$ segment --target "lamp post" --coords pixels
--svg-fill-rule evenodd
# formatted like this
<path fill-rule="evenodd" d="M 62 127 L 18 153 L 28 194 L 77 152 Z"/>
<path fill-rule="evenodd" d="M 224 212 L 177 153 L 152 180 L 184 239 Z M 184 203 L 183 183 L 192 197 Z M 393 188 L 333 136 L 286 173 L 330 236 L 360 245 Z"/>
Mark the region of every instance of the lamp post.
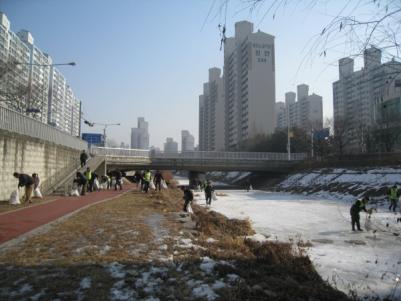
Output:
<path fill-rule="evenodd" d="M 287 132 L 287 145 L 288 161 L 292 160 L 291 159 L 291 142 L 290 138 L 291 138 L 290 128 L 289 111 L 289 106 L 290 105 L 286 104 L 285 112 L 286 114 Z"/>
<path fill-rule="evenodd" d="M 84 123 L 91 127 L 96 126 L 94 125 L 99 125 L 104 127 L 103 130 L 104 148 L 106 145 L 106 137 L 107 139 L 106 133 L 107 127 L 112 126 L 119 126 L 122 124 L 118 123 L 101 123 L 89 122 L 88 120 L 84 120 Z"/>
<path fill-rule="evenodd" d="M 47 67 L 58 66 L 62 66 L 66 65 L 75 66 L 76 64 L 75 62 L 63 63 L 46 64 L 30 63 L 17 62 L 13 63 L 16 65 L 20 65 L 35 66 Z"/>
<path fill-rule="evenodd" d="M 312 126 L 311 133 L 311 157 L 313 160 L 314 156 L 314 130 Z"/>

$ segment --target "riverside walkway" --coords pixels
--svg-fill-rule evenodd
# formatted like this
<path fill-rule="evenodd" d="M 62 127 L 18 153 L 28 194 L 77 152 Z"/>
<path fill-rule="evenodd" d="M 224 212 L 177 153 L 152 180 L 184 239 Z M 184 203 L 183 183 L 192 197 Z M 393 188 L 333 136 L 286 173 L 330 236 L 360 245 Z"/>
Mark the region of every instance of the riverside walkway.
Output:
<path fill-rule="evenodd" d="M 136 186 L 133 184 L 125 184 L 122 190 L 105 190 L 88 193 L 84 196 L 76 197 L 63 196 L 48 202 L 35 205 L 34 204 L 24 208 L 6 212 L 0 214 L 0 247 L 14 239 L 16 239 L 47 224 L 57 220 L 62 217 L 94 204 L 110 200 L 119 196 L 131 190 Z"/>

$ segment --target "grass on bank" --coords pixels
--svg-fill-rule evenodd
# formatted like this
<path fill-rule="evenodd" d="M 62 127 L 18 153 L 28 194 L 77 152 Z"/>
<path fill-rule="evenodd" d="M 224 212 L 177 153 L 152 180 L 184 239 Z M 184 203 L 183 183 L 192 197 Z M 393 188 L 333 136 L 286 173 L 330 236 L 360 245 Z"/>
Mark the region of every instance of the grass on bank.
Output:
<path fill-rule="evenodd" d="M 0 254 L 0 297 L 9 292 L 10 300 L 22 300 L 27 296 L 42 294 L 44 299 L 58 298 L 68 300 L 77 298 L 83 293 L 86 300 L 109 300 L 115 287 L 118 283 L 105 268 L 117 262 L 124 266 L 123 286 L 129 288 L 134 287 L 137 298 L 146 298 L 151 296 L 147 289 L 137 285 L 142 274 L 156 269 L 167 269 L 162 273 L 156 275 L 161 281 L 152 296 L 165 300 L 204 300 L 193 296 L 193 290 L 186 285 L 190 281 L 212 283 L 233 274 L 238 275 L 238 279 L 230 285 L 217 290 L 218 296 L 217 300 L 349 300 L 344 294 L 334 289 L 321 279 L 304 253 L 288 243 L 272 242 L 259 243 L 245 238 L 254 233 L 249 220 L 229 219 L 220 214 L 196 205 L 193 206 L 195 213 L 196 231 L 183 232 L 183 224 L 173 217 L 182 207 L 182 192 L 178 190 L 170 190 L 146 195 L 136 190 L 113 200 L 92 206 L 79 212 L 68 219 L 53 227 L 46 233 L 32 237 L 18 246 Z M 199 265 L 206 256 L 218 261 L 224 261 L 230 264 L 217 265 L 212 274 L 205 274 L 199 269 Z M 92 280 L 91 289 L 83 290 L 79 285 L 86 276 Z M 178 244 L 177 240 L 190 239 L 194 245 L 189 248 L 181 248 Z M 30 286 L 22 294 L 11 296 L 27 282 Z M 162 259 L 173 259 L 164 263 Z"/>

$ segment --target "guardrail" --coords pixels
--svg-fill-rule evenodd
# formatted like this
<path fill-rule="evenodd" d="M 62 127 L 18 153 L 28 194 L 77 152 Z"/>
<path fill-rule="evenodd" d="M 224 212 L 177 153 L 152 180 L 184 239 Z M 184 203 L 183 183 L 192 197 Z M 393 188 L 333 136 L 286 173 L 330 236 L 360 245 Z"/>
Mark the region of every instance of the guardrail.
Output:
<path fill-rule="evenodd" d="M 137 149 L 131 149 L 115 148 L 101 147 L 91 146 L 90 149 L 90 154 L 96 155 L 99 156 L 105 156 L 124 157 L 128 157 L 145 158 L 149 159 L 150 157 L 150 152 L 149 150 Z"/>
<path fill-rule="evenodd" d="M 19 113 L 4 107 L 0 105 L 0 129 L 36 138 L 57 144 L 76 149 L 82 150 L 87 148 L 87 143 L 83 140 L 73 136 L 60 130 L 32 118 Z"/>
<path fill-rule="evenodd" d="M 268 160 L 275 161 L 288 161 L 288 153 L 275 153 L 253 152 L 226 152 L 204 151 L 196 151 L 173 153 L 155 152 L 147 150 L 135 149 L 131 149 L 96 147 L 92 147 L 90 152 L 95 155 L 119 157 L 132 157 L 154 159 L 193 159 L 208 160 L 212 159 L 221 160 L 257 160 L 264 161 Z M 307 158 L 307 153 L 294 153 L 290 155 L 292 161 L 299 161 Z"/>

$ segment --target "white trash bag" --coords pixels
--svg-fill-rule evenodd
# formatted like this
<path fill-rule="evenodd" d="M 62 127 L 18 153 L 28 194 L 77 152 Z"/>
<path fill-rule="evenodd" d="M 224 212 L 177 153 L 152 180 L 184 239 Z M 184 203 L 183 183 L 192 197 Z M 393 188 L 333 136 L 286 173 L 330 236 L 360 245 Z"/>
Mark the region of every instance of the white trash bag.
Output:
<path fill-rule="evenodd" d="M 10 196 L 9 204 L 13 205 L 17 205 L 21 204 L 19 198 L 19 190 L 16 190 L 12 192 Z"/>
<path fill-rule="evenodd" d="M 71 191 L 70 196 L 80 196 L 80 194 L 78 190 L 78 188 L 73 188 Z"/>
<path fill-rule="evenodd" d="M 155 190 L 156 189 L 155 185 L 153 181 L 150 181 L 149 186 L 150 189 Z"/>
<path fill-rule="evenodd" d="M 163 179 L 161 182 L 161 186 L 163 189 L 167 189 L 168 187 L 165 181 Z"/>
<path fill-rule="evenodd" d="M 100 185 L 98 179 L 95 179 L 93 185 L 93 189 L 96 190 L 100 190 Z"/>
<path fill-rule="evenodd" d="M 215 192 L 212 192 L 212 200 L 215 201 L 218 199 Z"/>
<path fill-rule="evenodd" d="M 34 188 L 33 195 L 33 197 L 36 198 L 43 198 L 43 197 L 39 188 L 38 186 L 35 190 Z"/>

